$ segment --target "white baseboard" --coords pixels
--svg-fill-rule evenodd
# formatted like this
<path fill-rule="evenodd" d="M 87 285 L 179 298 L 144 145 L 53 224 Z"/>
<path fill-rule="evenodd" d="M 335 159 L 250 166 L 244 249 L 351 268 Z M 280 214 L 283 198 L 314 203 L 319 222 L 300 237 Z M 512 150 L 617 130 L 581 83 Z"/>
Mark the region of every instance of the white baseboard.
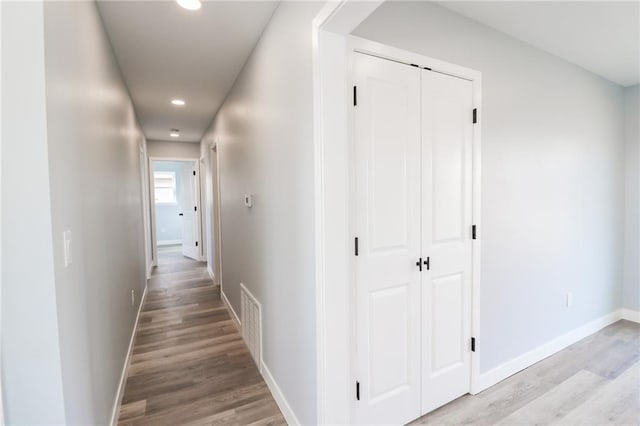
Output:
<path fill-rule="evenodd" d="M 145 286 L 136 317 L 131 337 L 120 380 L 116 394 L 113 406 L 110 424 L 112 426 L 116 426 L 124 391 L 128 369 L 132 353 L 137 328 L 143 305 L 145 301 L 147 293 L 147 283 Z"/>
<path fill-rule="evenodd" d="M 611 324 L 616 322 L 622 318 L 622 310 L 618 310 L 592 321 L 558 337 L 542 345 L 480 375 L 472 391 L 473 395 L 480 392 L 548 357 Z"/>
<path fill-rule="evenodd" d="M 154 267 L 154 263 L 153 262 L 149 264 L 147 268 L 147 274 L 146 278 L 149 279 L 151 278 L 152 272 Z"/>
<path fill-rule="evenodd" d="M 210 277 L 214 284 L 214 285 L 218 284 L 216 282 L 215 275 L 213 271 L 209 265 L 207 265 L 207 271 Z"/>
<path fill-rule="evenodd" d="M 221 287 L 221 298 L 226 307 L 240 334 L 242 334 L 241 326 L 241 322 L 238 316 L 229 301 Z"/>
<path fill-rule="evenodd" d="M 175 245 L 182 244 L 182 240 L 159 240 L 158 242 L 157 240 L 157 245 L 160 246 Z"/>
<path fill-rule="evenodd" d="M 276 402 L 288 425 L 292 426 L 301 424 L 285 397 L 264 361 L 265 360 L 261 360 L 261 373 L 268 387 Z"/>
<path fill-rule="evenodd" d="M 292 426 L 301 424 L 285 397 L 261 356 L 258 368 L 288 425 Z M 235 324 L 240 334 L 242 334 L 241 321 L 229 301 L 221 287 L 221 298 L 224 304 Z M 262 348 L 259 353 L 262 355 Z"/>
<path fill-rule="evenodd" d="M 638 323 L 640 323 L 640 311 L 633 310 L 631 309 L 624 308 L 622 309 L 621 310 L 621 318 L 630 321 Z"/>

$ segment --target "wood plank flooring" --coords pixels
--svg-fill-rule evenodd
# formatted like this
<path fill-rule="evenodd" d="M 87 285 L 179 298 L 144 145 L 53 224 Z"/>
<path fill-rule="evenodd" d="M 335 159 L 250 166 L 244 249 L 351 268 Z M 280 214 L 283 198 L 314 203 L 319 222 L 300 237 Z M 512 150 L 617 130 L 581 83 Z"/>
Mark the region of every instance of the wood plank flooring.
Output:
<path fill-rule="evenodd" d="M 186 259 L 176 250 L 166 249 L 161 254 L 161 264 L 154 272 L 138 326 L 119 417 L 120 425 L 257 425 L 286 424 L 279 410 L 223 304 L 217 287 L 213 286 L 204 264 Z M 620 321 L 474 396 L 466 395 L 416 420 L 413 424 L 448 425 L 640 425 L 640 325 L 626 321 Z"/>
<path fill-rule="evenodd" d="M 137 328 L 132 356 L 128 371 L 118 423 L 122 425 L 281 425 L 286 423 L 224 306 L 217 286 L 213 286 L 204 263 L 188 260 L 175 250 L 165 250 L 160 253 L 160 262 L 148 284 L 148 292 Z"/>
<path fill-rule="evenodd" d="M 640 425 L 640 325 L 626 321 L 619 321 L 490 388 L 475 396 L 466 395 L 416 420 L 413 424 L 446 425 Z"/>

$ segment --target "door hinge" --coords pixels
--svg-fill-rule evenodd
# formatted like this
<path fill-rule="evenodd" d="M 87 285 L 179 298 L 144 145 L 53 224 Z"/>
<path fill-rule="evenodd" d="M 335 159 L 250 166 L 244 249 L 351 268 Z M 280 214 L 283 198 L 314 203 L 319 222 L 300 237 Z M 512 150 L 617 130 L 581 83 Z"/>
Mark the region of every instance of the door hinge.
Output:
<path fill-rule="evenodd" d="M 196 175 L 196 171 L 194 169 L 193 173 L 194 177 Z"/>
<path fill-rule="evenodd" d="M 472 225 L 472 239 L 475 240 L 477 239 L 477 229 L 476 225 Z"/>
<path fill-rule="evenodd" d="M 198 242 L 196 240 L 195 244 L 196 248 L 198 246 Z"/>
<path fill-rule="evenodd" d="M 476 351 L 476 341 L 475 337 L 472 337 L 471 340 L 471 351 L 474 352 Z"/>
<path fill-rule="evenodd" d="M 356 106 L 357 106 L 357 86 L 353 86 L 353 105 Z"/>
<path fill-rule="evenodd" d="M 359 252 L 359 241 L 358 237 L 355 237 L 354 242 L 354 248 L 355 256 L 358 256 Z"/>
<path fill-rule="evenodd" d="M 420 257 L 418 261 L 416 262 L 416 266 L 418 266 L 420 272 L 422 272 L 422 268 L 423 262 L 422 258 Z"/>
<path fill-rule="evenodd" d="M 194 211 L 197 211 L 197 206 L 194 206 Z"/>
<path fill-rule="evenodd" d="M 356 399 L 359 400 L 360 400 L 360 385 L 359 381 L 356 381 Z"/>
<path fill-rule="evenodd" d="M 430 270 L 430 257 L 427 257 L 426 260 L 424 260 L 423 264 L 425 265 L 427 270 Z"/>
<path fill-rule="evenodd" d="M 474 124 L 477 123 L 477 108 L 474 108 L 473 111 L 473 121 L 472 121 Z"/>

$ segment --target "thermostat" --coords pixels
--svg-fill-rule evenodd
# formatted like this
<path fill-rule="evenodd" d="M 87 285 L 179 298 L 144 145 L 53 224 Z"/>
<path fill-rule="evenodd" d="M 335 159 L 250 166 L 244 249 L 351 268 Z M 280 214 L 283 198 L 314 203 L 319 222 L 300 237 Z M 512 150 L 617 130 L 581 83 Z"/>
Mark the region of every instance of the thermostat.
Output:
<path fill-rule="evenodd" d="M 244 197 L 244 203 L 246 207 L 251 208 L 253 204 L 253 196 L 250 194 L 245 194 Z"/>

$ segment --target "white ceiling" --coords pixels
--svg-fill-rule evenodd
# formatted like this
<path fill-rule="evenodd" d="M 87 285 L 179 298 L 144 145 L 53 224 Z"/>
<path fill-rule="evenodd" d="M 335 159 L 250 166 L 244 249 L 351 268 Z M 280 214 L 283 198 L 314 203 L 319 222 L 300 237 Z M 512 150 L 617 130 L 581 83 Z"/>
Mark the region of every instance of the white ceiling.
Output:
<path fill-rule="evenodd" d="M 147 138 L 151 140 L 164 140 L 199 141 L 230 88 L 277 6 L 277 1 L 225 1 L 205 2 L 199 11 L 185 10 L 172 1 L 98 1 L 98 7 L 135 106 L 139 121 Z M 174 98 L 184 99 L 187 104 L 182 107 L 175 107 L 169 102 Z M 171 128 L 180 129 L 180 138 L 170 138 L 169 133 Z"/>
<path fill-rule="evenodd" d="M 639 0 L 622 2 L 618 1 L 446 1 L 437 2 L 447 8 L 564 59 L 623 86 L 639 84 L 640 41 L 639 24 L 640 17 Z"/>

